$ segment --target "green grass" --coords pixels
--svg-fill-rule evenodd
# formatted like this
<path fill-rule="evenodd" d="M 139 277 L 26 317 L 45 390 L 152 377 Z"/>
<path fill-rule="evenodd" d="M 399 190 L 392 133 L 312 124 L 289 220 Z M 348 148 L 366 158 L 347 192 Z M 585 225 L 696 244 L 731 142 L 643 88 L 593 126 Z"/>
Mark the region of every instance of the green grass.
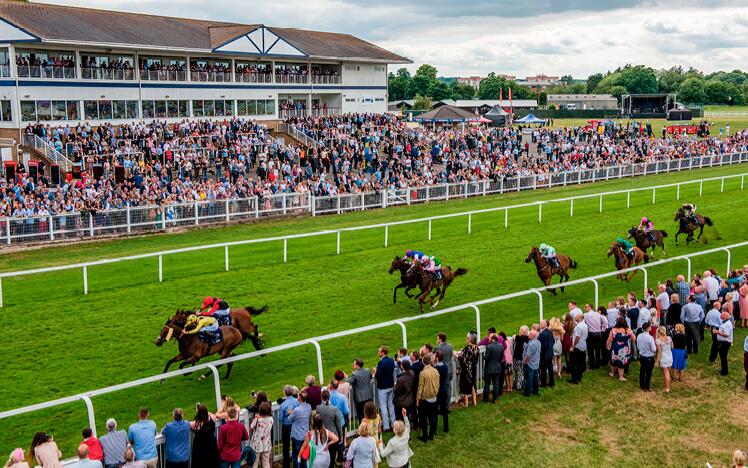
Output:
<path fill-rule="evenodd" d="M 712 136 L 718 136 L 720 127 L 724 128 L 728 122 L 730 125 L 731 134 L 744 129 L 748 128 L 748 116 L 726 117 L 711 117 L 707 115 L 706 118 L 712 125 L 710 131 Z M 698 125 L 702 119 L 698 118 L 691 121 L 668 121 L 664 119 L 633 119 L 639 123 L 648 122 L 652 125 L 653 132 L 657 137 L 661 136 L 663 127 L 671 125 L 691 124 Z M 586 125 L 589 119 L 577 118 L 573 118 L 565 119 L 559 118 L 554 120 L 554 127 L 573 127 Z M 627 119 L 620 120 L 624 125 L 630 121 Z"/>
<path fill-rule="evenodd" d="M 231 271 L 223 273 L 223 249 L 164 257 L 165 283 L 157 283 L 156 259 L 89 268 L 89 295 L 83 296 L 80 270 L 3 280 L 5 307 L 2 314 L 6 343 L 0 377 L 5 384 L 0 392 L 0 410 L 6 410 L 160 373 L 164 362 L 176 352 L 173 344 L 157 349 L 152 343 L 165 319 L 177 308 L 195 307 L 203 296 L 216 294 L 236 306 L 270 304 L 270 311 L 256 319 L 270 346 L 419 313 L 416 304 L 403 298 L 394 306 L 390 297 L 397 278 L 385 274 L 393 255 L 413 246 L 439 255 L 447 264 L 471 269 L 450 288 L 442 308 L 540 285 L 533 268 L 522 261 L 531 245 L 546 241 L 581 264 L 572 277 L 579 278 L 612 270 L 613 264 L 604 254 L 615 235 L 622 234 L 645 213 L 674 235 L 673 213 L 678 205 L 674 188 L 658 191 L 656 206 L 651 204 L 651 191 L 631 195 L 632 209 L 626 210 L 626 195 L 607 196 L 602 215 L 596 199 L 575 202 L 574 217 L 569 219 L 568 202 L 544 206 L 542 224 L 537 224 L 537 208 L 511 210 L 508 229 L 503 228 L 503 212 L 474 215 L 471 236 L 467 236 L 465 217 L 434 221 L 432 242 L 427 241 L 427 224 L 391 227 L 389 248 L 383 248 L 383 229 L 343 233 L 341 257 L 335 255 L 335 235 L 289 241 L 289 262 L 283 265 L 281 242 L 231 248 Z M 193 245 L 370 224 L 583 194 L 660 184 L 744 172 L 744 165 L 599 183 L 589 185 L 323 217 L 284 220 L 150 236 L 8 252 L 0 258 L 0 270 L 9 271 L 148 252 Z M 590 431 L 632 426 L 628 420 L 607 422 L 599 417 L 620 414 L 601 400 L 578 406 L 569 398 L 583 399 L 583 390 L 564 389 L 552 396 L 553 406 L 519 402 L 510 417 L 518 426 L 510 427 L 491 417 L 472 418 L 473 410 L 455 413 L 455 438 L 467 431 L 468 419 L 481 428 L 496 424 L 495 438 L 479 437 L 483 442 L 504 444 L 520 457 L 520 440 L 539 440 L 531 422 L 543 416 L 525 412 L 554 411 L 561 426 L 584 432 L 568 446 L 584 453 L 583 464 L 620 459 L 609 446 L 594 444 L 586 450 L 584 439 Z M 172 407 L 192 408 L 196 401 L 213 402 L 213 385 L 189 376 L 93 399 L 100 431 L 105 420 L 112 415 L 123 423 L 132 421 L 139 405 L 151 406 L 156 422 L 164 424 Z M 236 363 L 231 380 L 222 381 L 223 390 L 245 405 L 252 390 L 264 389 L 277 396 L 284 383 L 302 384 L 305 374 L 316 374 L 315 350 L 310 346 Z M 713 218 L 717 227 L 707 231 L 708 244 L 675 247 L 670 236 L 667 247 L 671 256 L 743 241 L 748 237 L 748 226 L 736 213 L 736 200 L 744 198 L 739 178 L 728 181 L 722 194 L 719 182 L 705 182 L 703 196 L 698 198 L 698 185 L 682 186 L 681 199 L 695 200 L 701 212 Z M 36 430 L 53 432 L 69 456 L 87 420 L 83 402 L 0 421 L 0 454 L 18 445 L 27 446 Z M 377 345 L 400 346 L 399 326 L 321 343 L 327 378 L 337 368 L 348 371 L 355 356 L 373 363 Z M 537 299 L 527 297 L 481 307 L 483 328 L 492 325 L 509 332 L 537 320 Z M 475 328 L 474 313 L 468 310 L 408 324 L 410 346 L 432 340 L 436 331 L 446 331 L 458 345 L 466 330 Z M 592 301 L 592 287 L 574 286 L 558 297 L 545 296 L 546 316 L 562 313 L 569 298 Z M 629 286 L 612 279 L 601 281 L 601 302 L 626 291 L 642 291 L 641 274 Z M 724 253 L 694 258 L 693 272 L 714 266 L 724 269 Z M 650 283 L 683 271 L 684 264 L 674 263 L 651 269 Z M 537 456 L 555 457 L 556 444 L 543 443 Z M 748 257 L 748 248 L 733 251 L 733 265 L 742 264 Z M 676 415 L 667 435 L 677 438 L 681 415 Z M 704 427 L 715 438 L 725 429 L 713 423 Z M 722 389 L 705 371 L 704 387 Z M 440 455 L 430 449 L 416 452 L 427 460 Z M 461 450 L 453 454 L 489 453 L 488 445 L 484 451 Z M 620 398 L 640 398 L 623 389 Z M 701 464 L 699 449 L 689 461 Z M 574 449 L 561 459 L 574 461 Z M 448 466 L 475 466 L 457 462 Z"/>

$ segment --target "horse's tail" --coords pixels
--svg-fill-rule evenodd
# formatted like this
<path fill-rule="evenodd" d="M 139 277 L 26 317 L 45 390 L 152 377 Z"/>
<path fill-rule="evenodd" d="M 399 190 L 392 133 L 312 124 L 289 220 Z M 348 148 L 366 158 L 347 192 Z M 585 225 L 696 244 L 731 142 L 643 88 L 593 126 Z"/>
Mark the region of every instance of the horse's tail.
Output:
<path fill-rule="evenodd" d="M 709 217 L 705 216 L 703 218 L 706 225 L 709 226 L 713 226 L 713 222 L 712 221 Z"/>
<path fill-rule="evenodd" d="M 458 268 L 453 272 L 454 277 L 460 276 L 464 275 L 468 273 L 468 269 L 464 268 Z"/>
<path fill-rule="evenodd" d="M 250 315 L 254 316 L 259 315 L 268 310 L 268 305 L 264 305 L 264 306 L 258 309 L 254 308 L 253 306 L 249 306 L 245 307 L 245 310 L 250 313 Z"/>
<path fill-rule="evenodd" d="M 577 268 L 578 264 L 576 261 L 569 257 L 570 264 L 570 268 L 575 269 Z"/>
<path fill-rule="evenodd" d="M 662 230 L 661 233 L 663 238 L 667 238 L 668 237 L 668 233 L 666 231 Z"/>

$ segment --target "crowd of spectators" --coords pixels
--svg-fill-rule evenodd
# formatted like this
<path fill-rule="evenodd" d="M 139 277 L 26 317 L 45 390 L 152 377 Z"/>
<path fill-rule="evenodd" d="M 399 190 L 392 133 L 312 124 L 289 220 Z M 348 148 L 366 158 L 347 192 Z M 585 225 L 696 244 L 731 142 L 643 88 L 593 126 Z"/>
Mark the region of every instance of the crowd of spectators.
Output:
<path fill-rule="evenodd" d="M 141 64 L 140 69 L 144 71 L 170 71 L 174 72 L 179 71 L 186 71 L 186 61 L 172 61 L 169 63 L 163 63 L 160 61 L 152 60 L 150 61 L 142 61 Z"/>
<path fill-rule="evenodd" d="M 29 56 L 17 54 L 16 57 L 16 65 L 19 67 L 63 68 L 75 68 L 75 61 L 74 56 L 66 56 L 62 55 L 56 56 L 40 56 L 33 54 L 27 55 Z"/>
<path fill-rule="evenodd" d="M 223 121 L 189 120 L 173 123 L 158 121 L 94 127 L 86 123 L 71 127 L 54 127 L 43 124 L 30 125 L 25 132 L 35 134 L 74 161 L 84 160 L 88 178 L 68 182 L 53 192 L 45 179 L 33 181 L 25 177 L 12 182 L 3 182 L 4 200 L 0 206 L 2 214 L 40 214 L 76 210 L 87 204 L 99 211 L 127 206 L 170 205 L 201 200 L 250 197 L 295 192 L 326 196 L 350 193 L 371 192 L 437 184 L 490 181 L 613 166 L 748 151 L 748 129 L 727 138 L 675 136 L 659 139 L 647 136 L 632 126 L 608 126 L 603 134 L 583 127 L 562 129 L 540 128 L 525 136 L 518 129 L 476 127 L 463 130 L 431 130 L 412 126 L 390 114 L 350 114 L 288 118 L 287 123 L 321 145 L 307 149 L 293 142 L 282 144 L 256 121 L 234 118 Z M 304 103 L 281 103 L 279 113 L 304 113 Z M 115 180 L 115 166 L 123 166 L 125 179 Z M 94 165 L 101 168 L 100 176 L 93 179 Z"/>

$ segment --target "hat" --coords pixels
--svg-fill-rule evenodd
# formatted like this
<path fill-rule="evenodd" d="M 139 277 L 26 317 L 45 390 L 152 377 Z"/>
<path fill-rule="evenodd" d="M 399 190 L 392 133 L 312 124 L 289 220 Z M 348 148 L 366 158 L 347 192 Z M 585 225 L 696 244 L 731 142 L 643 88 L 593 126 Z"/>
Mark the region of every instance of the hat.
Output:
<path fill-rule="evenodd" d="M 547 244 L 543 243 L 541 243 L 539 247 L 539 249 L 546 249 L 548 247 Z"/>
<path fill-rule="evenodd" d="M 206 309 L 212 306 L 214 299 L 213 297 L 205 297 L 203 300 L 202 305 L 202 309 Z"/>
<path fill-rule="evenodd" d="M 24 450 L 21 448 L 15 448 L 11 453 L 10 458 L 14 463 L 23 461 L 25 457 L 24 456 Z"/>
<path fill-rule="evenodd" d="M 643 223 L 647 222 L 649 221 L 647 217 L 646 216 L 642 218 L 641 221 Z"/>

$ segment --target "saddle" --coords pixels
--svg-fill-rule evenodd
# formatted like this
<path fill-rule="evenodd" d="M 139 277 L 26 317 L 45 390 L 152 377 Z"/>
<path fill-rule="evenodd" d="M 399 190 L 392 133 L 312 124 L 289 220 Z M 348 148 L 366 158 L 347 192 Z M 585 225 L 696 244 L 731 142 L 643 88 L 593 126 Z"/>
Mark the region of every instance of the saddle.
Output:
<path fill-rule="evenodd" d="M 223 340 L 223 334 L 220 328 L 214 332 L 204 331 L 198 331 L 198 338 L 209 346 L 214 346 L 212 345 L 220 344 Z"/>

